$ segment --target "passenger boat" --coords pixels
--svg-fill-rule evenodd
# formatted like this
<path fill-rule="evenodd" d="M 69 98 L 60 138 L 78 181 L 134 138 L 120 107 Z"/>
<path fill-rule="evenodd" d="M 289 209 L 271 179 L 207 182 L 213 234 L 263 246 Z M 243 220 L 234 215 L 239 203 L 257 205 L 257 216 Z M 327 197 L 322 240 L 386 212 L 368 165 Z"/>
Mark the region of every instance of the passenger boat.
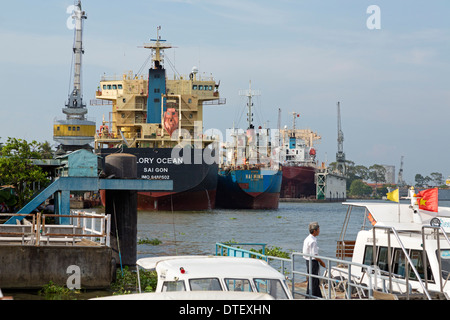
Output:
<path fill-rule="evenodd" d="M 168 256 L 141 258 L 136 263 L 139 280 L 139 269 L 156 270 L 158 279 L 155 293 L 142 293 L 139 281 L 139 293 L 122 296 L 116 296 L 106 299 L 160 299 L 213 300 L 217 299 L 222 300 L 234 299 L 236 300 L 249 299 L 253 300 L 292 299 L 292 296 L 285 282 L 286 278 L 265 261 L 259 259 L 219 256 L 205 256 L 193 255 L 191 256 Z"/>
<path fill-rule="evenodd" d="M 350 269 L 337 267 L 331 269 L 331 275 L 335 278 L 359 283 L 369 287 L 375 287 L 385 286 L 388 293 L 397 298 L 417 294 L 429 299 L 435 298 L 448 299 L 450 295 L 450 241 L 448 235 L 450 223 L 450 207 L 438 207 L 437 212 L 420 209 L 412 191 L 410 197 L 412 203 L 397 203 L 353 202 L 343 203 L 349 207 L 337 248 L 337 258 L 350 258 L 355 265 Z M 364 229 L 358 232 L 356 240 L 344 240 L 350 214 L 355 207 L 365 209 Z M 374 274 L 380 276 L 373 282 Z M 372 266 L 371 270 L 363 266 Z"/>

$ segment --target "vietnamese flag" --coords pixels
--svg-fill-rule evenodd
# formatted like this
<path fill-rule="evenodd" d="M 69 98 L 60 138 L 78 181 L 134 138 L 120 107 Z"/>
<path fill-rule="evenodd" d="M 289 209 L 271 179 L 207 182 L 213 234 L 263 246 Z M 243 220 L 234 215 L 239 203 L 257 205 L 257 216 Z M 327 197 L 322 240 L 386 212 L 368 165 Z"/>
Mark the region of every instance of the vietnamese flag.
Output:
<path fill-rule="evenodd" d="M 438 188 L 434 188 L 432 189 L 428 189 L 421 191 L 417 194 L 416 193 L 417 200 L 418 206 L 419 204 L 419 209 L 435 212 L 438 212 Z"/>

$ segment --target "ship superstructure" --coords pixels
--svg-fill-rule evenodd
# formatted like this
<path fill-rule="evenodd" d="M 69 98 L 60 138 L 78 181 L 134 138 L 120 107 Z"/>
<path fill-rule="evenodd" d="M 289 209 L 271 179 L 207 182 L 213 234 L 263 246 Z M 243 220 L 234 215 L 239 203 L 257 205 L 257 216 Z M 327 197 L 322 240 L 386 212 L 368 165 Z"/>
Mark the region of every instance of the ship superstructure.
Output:
<path fill-rule="evenodd" d="M 151 50 L 152 65 L 147 75 L 138 75 L 130 72 L 120 78 L 110 77 L 103 77 L 96 93 L 96 105 L 106 105 L 113 108 L 108 121 L 104 120 L 95 137 L 95 152 L 101 156 L 117 152 L 124 152 L 136 155 L 137 161 L 138 178 L 168 180 L 173 180 L 173 192 L 138 192 L 138 208 L 142 210 L 202 210 L 214 208 L 217 183 L 218 161 L 215 160 L 218 155 L 213 147 L 214 138 L 203 136 L 203 104 L 223 104 L 224 100 L 219 97 L 218 85 L 212 77 L 203 77 L 198 74 L 198 70 L 195 66 L 189 75 L 183 76 L 175 74 L 172 80 L 167 75 L 164 66 L 164 50 L 173 47 L 160 38 L 158 26 L 157 37 L 143 47 Z"/>
<path fill-rule="evenodd" d="M 66 116 L 66 120 L 55 120 L 53 131 L 54 140 L 60 143 L 57 154 L 64 154 L 68 152 L 80 149 L 92 149 L 90 143 L 94 142 L 95 131 L 96 129 L 94 121 L 86 120 L 87 108 L 83 101 L 83 97 L 81 81 L 82 75 L 82 58 L 84 51 L 82 39 L 83 31 L 83 22 L 87 17 L 85 12 L 81 7 L 81 1 L 79 1 L 74 7 L 73 18 L 75 22 L 75 39 L 73 49 L 73 89 L 69 95 L 68 100 L 65 106 L 62 110 Z"/>
<path fill-rule="evenodd" d="M 124 144 L 129 147 L 150 148 L 163 148 L 174 147 L 183 139 L 187 138 L 198 146 L 204 147 L 213 141 L 203 136 L 203 102 L 218 103 L 223 103 L 219 96 L 218 85 L 212 77 L 205 78 L 198 75 L 198 70 L 195 66 L 189 76 L 180 76 L 171 80 L 167 78 L 166 71 L 163 66 L 163 51 L 173 47 L 158 36 L 156 39 L 152 39 L 153 43 L 144 44 L 144 48 L 152 49 L 152 66 L 149 70 L 148 78 L 143 76 L 134 75 L 130 72 L 119 79 L 103 77 L 96 95 L 96 99 L 107 100 L 112 103 L 112 110 L 110 122 L 104 122 L 96 136 L 95 143 L 95 149 L 107 147 L 117 147 Z"/>

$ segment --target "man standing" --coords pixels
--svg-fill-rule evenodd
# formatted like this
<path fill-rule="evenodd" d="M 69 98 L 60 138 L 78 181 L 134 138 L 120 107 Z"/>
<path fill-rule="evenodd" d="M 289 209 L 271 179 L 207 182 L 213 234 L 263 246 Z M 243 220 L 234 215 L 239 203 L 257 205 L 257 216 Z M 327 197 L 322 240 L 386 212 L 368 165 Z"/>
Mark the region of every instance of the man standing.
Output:
<path fill-rule="evenodd" d="M 317 237 L 320 233 L 320 228 L 318 222 L 313 222 L 309 224 L 309 235 L 305 239 L 303 245 L 303 253 L 315 256 L 319 255 L 318 254 Z M 305 256 L 304 257 L 306 260 L 307 273 L 313 275 L 319 275 L 319 262 L 322 267 L 325 267 L 325 263 L 321 259 Z M 307 294 L 311 294 L 313 296 L 321 298 L 322 296 L 319 283 L 320 283 L 320 279 L 316 277 L 312 277 L 308 277 Z M 310 264 L 312 271 L 309 270 Z M 311 292 L 309 291 L 311 286 Z"/>

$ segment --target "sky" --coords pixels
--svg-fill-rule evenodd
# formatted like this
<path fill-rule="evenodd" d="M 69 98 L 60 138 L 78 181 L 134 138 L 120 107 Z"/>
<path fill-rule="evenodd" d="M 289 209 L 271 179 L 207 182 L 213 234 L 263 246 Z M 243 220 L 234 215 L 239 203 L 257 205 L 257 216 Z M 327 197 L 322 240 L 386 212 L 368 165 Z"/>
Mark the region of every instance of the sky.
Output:
<path fill-rule="evenodd" d="M 156 27 L 161 26 L 160 35 L 175 47 L 166 51 L 166 57 L 175 67 L 177 73 L 188 75 L 195 65 L 201 74 L 212 75 L 220 84 L 219 91 L 226 104 L 204 107 L 204 129 L 218 129 L 223 132 L 233 126 L 246 128 L 245 101 L 238 91 L 247 89 L 250 81 L 260 95 L 255 98 L 255 125 L 277 128 L 278 111 L 281 107 L 281 126 L 292 126 L 292 112 L 301 113 L 296 122 L 297 128 L 310 129 L 323 137 L 316 146 L 318 161 L 328 163 L 335 161 L 337 146 L 337 102 L 340 102 L 344 152 L 348 160 L 368 167 L 374 164 L 394 165 L 397 176 L 402 155 L 404 157 L 403 174 L 406 182 L 413 183 L 416 174 L 442 173 L 445 178 L 450 175 L 449 121 L 450 117 L 450 2 L 446 0 L 419 1 L 387 0 L 308 0 L 131 0 L 126 2 L 115 0 L 83 0 L 82 5 L 87 15 L 84 26 L 83 86 L 84 100 L 88 106 L 88 117 L 100 126 L 103 115 L 108 119 L 109 107 L 89 106 L 102 75 L 121 75 L 132 69 L 135 74 L 144 64 L 151 51 L 138 47 L 156 37 Z M 4 2 L 0 14 L 0 91 L 3 102 L 0 109 L 0 141 L 5 142 L 8 137 L 49 142 L 56 146 L 52 136 L 54 120 L 64 118 L 62 111 L 70 89 L 73 36 L 68 10 L 74 0 L 49 0 L 43 1 L 17 0 Z M 175 73 L 165 62 L 169 76 Z"/>

